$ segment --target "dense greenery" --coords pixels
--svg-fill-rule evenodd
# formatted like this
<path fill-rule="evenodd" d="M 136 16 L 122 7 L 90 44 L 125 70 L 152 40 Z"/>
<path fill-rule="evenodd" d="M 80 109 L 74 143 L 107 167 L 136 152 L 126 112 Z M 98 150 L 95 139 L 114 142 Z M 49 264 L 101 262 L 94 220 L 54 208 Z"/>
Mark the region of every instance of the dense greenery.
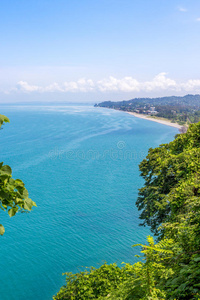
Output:
<path fill-rule="evenodd" d="M 170 97 L 154 98 L 137 98 L 126 101 L 120 101 L 118 102 L 106 101 L 94 106 L 112 108 L 125 111 L 133 112 L 137 112 L 143 114 L 151 114 L 150 110 L 153 106 L 157 112 L 156 116 L 165 118 L 169 119 L 173 122 L 177 122 L 182 125 L 186 123 L 196 123 L 200 121 L 200 95 L 187 95 L 183 97 L 178 97 L 174 96 Z"/>
<path fill-rule="evenodd" d="M 141 251 L 142 255 L 141 258 L 145 260 L 145 262 L 139 262 L 134 264 L 134 265 L 122 263 L 124 266 L 120 268 L 115 264 L 108 265 L 105 263 L 98 269 L 92 267 L 88 270 L 75 274 L 69 273 L 65 273 L 66 277 L 66 285 L 62 287 L 58 294 L 52 298 L 55 300 L 72 299 L 70 300 L 87 299 L 125 299 L 129 300 L 136 299 L 165 299 L 166 293 L 163 288 L 162 285 L 173 273 L 172 269 L 166 267 L 164 261 L 168 259 L 172 258 L 173 253 L 170 249 L 172 242 L 172 240 L 165 240 L 155 245 L 153 238 L 149 236 L 147 239 L 149 245 L 133 245 L 136 246 L 142 246 L 143 250 Z"/>
<path fill-rule="evenodd" d="M 152 237 L 147 237 L 147 245 L 133 245 L 141 247 L 141 261 L 133 265 L 127 264 L 120 268 L 116 264 L 109 265 L 105 264 L 98 269 L 92 268 L 76 274 L 67 273 L 66 281 L 66 285 L 62 287 L 58 294 L 54 296 L 54 300 L 69 299 L 137 299 L 144 300 L 169 299 L 173 300 L 178 299 L 190 300 L 195 299 L 200 299 L 200 123 L 196 124 L 191 124 L 186 134 L 178 134 L 173 142 L 168 144 L 164 144 L 154 149 L 150 149 L 147 157 L 141 162 L 140 167 L 141 174 L 145 181 L 144 187 L 139 190 L 139 196 L 137 202 L 138 209 L 142 211 L 140 217 L 143 221 L 143 225 L 148 225 L 157 237 L 157 245 Z"/>
<path fill-rule="evenodd" d="M 89 268 L 82 272 L 75 274 L 69 273 L 65 273 L 66 277 L 66 281 L 67 285 L 61 288 L 61 289 L 57 296 L 54 297 L 55 300 L 64 299 L 96 299 L 101 296 L 102 297 L 107 296 L 110 292 L 115 290 L 119 285 L 127 280 L 131 276 L 132 272 L 132 266 L 128 265 L 120 269 L 116 264 L 107 265 L 105 262 L 101 267 L 97 269 L 93 267 Z"/>
<path fill-rule="evenodd" d="M 23 182 L 19 179 L 13 179 L 12 176 L 12 171 L 11 167 L 7 165 L 3 165 L 3 161 L 0 164 L 0 208 L 4 211 L 8 211 L 9 216 L 11 217 L 15 215 L 18 211 L 22 212 L 26 212 L 31 210 L 33 206 L 36 206 L 35 202 L 34 202 L 29 198 L 27 189 L 25 187 Z M 9 120 L 6 116 L 2 115 L 0 115 L 0 129 L 5 122 L 9 122 Z M 5 230 L 2 224 L 0 224 L 0 235 L 4 234 Z"/>

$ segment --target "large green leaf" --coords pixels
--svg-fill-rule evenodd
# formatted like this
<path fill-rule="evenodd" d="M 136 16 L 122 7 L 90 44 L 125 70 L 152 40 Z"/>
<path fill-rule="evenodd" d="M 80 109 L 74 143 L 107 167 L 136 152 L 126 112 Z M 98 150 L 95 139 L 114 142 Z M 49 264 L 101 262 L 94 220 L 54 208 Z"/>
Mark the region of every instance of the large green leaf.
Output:
<path fill-rule="evenodd" d="M 16 186 L 24 187 L 24 184 L 22 180 L 18 179 L 16 179 L 15 182 Z"/>
<path fill-rule="evenodd" d="M 18 207 L 15 207 L 11 208 L 8 212 L 9 216 L 12 217 L 15 215 L 18 210 Z"/>
<path fill-rule="evenodd" d="M 12 174 L 12 170 L 10 166 L 6 165 L 5 165 L 1 167 L 1 170 L 3 173 L 11 176 Z"/>
<path fill-rule="evenodd" d="M 27 210 L 31 210 L 32 208 L 32 206 L 36 206 L 35 202 L 34 202 L 29 198 L 25 198 L 24 203 L 24 208 Z"/>

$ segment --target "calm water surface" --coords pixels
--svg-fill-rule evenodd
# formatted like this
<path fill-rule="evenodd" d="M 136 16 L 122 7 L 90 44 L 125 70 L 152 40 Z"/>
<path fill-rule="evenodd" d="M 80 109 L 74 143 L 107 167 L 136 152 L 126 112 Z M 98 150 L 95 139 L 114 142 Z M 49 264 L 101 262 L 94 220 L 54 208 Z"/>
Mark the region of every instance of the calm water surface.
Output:
<path fill-rule="evenodd" d="M 138 164 L 147 154 L 148 148 L 173 140 L 174 135 L 178 133 L 177 129 L 149 121 L 136 118 L 122 112 L 88 106 L 16 106 L 8 107 L 2 106 L 0 112 L 10 118 L 11 123 L 4 126 L 0 133 L 1 149 L 1 161 L 12 166 L 14 178 L 19 178 L 24 181 L 31 197 L 38 205 L 30 214 L 18 214 L 12 218 L 1 212 L 1 223 L 6 227 L 6 234 L 1 238 L 0 247 L 0 275 L 1 279 L 0 290 L 0 300 L 50 300 L 64 283 L 65 279 L 61 274 L 68 271 L 75 272 L 83 266 L 97 266 L 103 261 L 120 263 L 124 261 L 131 263 L 135 261 L 134 255 L 140 250 L 130 246 L 139 242 L 144 243 L 149 232 L 148 228 L 139 227 L 139 215 L 135 204 L 138 188 L 142 186 L 143 180 L 139 175 Z"/>

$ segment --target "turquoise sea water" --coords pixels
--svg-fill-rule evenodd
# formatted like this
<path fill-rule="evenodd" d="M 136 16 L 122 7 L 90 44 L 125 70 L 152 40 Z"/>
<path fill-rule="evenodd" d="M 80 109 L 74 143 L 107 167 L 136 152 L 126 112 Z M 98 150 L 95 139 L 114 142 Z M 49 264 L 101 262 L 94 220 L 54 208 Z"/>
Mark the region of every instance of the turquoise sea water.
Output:
<path fill-rule="evenodd" d="M 136 118 L 122 112 L 88 106 L 2 106 L 0 113 L 10 117 L 11 123 L 4 126 L 0 133 L 1 149 L 0 147 L 1 161 L 12 166 L 14 178 L 19 178 L 24 181 L 31 197 L 38 205 L 30 214 L 18 214 L 12 218 L 1 212 L 1 222 L 6 228 L 5 236 L 0 237 L 0 300 L 49 300 L 55 294 L 64 283 L 65 279 L 61 272 L 76 272 L 83 266 L 97 266 L 105 260 L 110 263 L 135 262 L 134 256 L 140 250 L 130 246 L 139 242 L 144 243 L 149 232 L 149 228 L 139 227 L 139 214 L 135 205 L 138 188 L 142 186 L 143 180 L 139 175 L 138 164 L 147 154 L 148 148 L 173 140 L 174 135 L 178 133 L 177 129 L 149 121 Z"/>

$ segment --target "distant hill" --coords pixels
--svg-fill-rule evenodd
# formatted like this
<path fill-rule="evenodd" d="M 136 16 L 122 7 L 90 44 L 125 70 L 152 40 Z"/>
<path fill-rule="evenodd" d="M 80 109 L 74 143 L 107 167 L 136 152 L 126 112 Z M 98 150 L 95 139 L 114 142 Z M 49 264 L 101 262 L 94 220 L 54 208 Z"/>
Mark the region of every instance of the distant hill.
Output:
<path fill-rule="evenodd" d="M 119 108 L 123 106 L 124 107 L 136 106 L 140 104 L 148 104 L 153 106 L 160 105 L 181 106 L 186 106 L 193 107 L 196 109 L 200 109 L 200 96 L 199 94 L 193 95 L 187 94 L 189 95 L 181 96 L 160 97 L 156 98 L 136 98 L 129 100 L 117 101 L 119 102 L 108 101 L 102 102 L 98 104 L 95 104 L 95 106 L 100 107 Z"/>
<path fill-rule="evenodd" d="M 125 111 L 151 115 L 162 118 L 165 118 L 178 123 L 181 125 L 200 122 L 200 95 L 188 95 L 180 97 L 178 96 L 165 97 L 155 98 L 136 98 L 126 101 L 125 100 L 116 102 L 111 101 L 107 101 L 99 103 L 100 104 L 95 104 L 95 107 L 102 107 L 115 109 Z"/>

